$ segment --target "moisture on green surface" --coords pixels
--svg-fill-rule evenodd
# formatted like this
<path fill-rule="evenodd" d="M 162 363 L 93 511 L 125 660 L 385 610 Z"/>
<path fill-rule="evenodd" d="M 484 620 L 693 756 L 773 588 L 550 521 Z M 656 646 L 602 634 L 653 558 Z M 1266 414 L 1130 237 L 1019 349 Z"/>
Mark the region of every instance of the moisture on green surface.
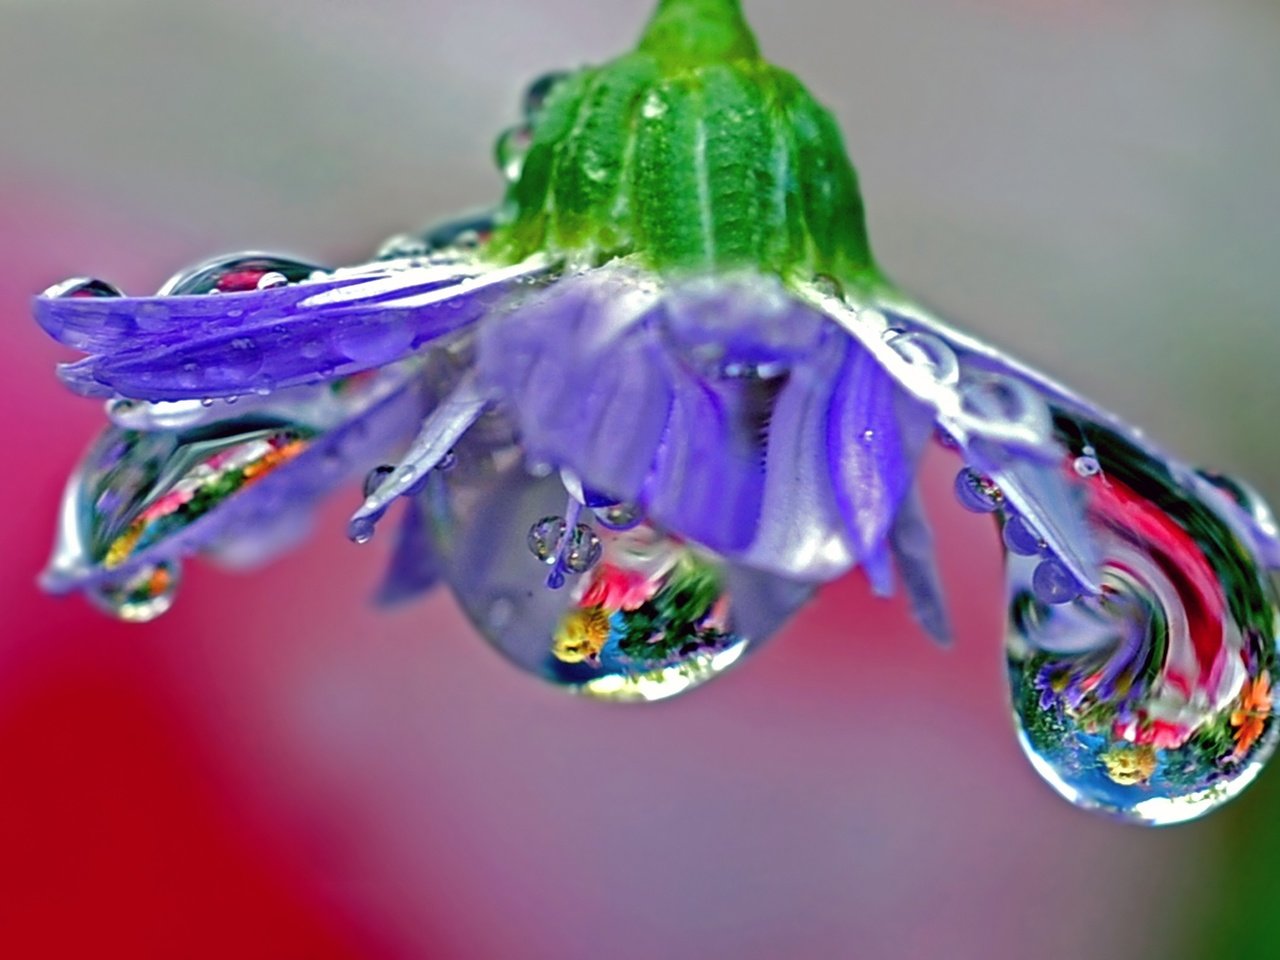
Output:
<path fill-rule="evenodd" d="M 507 196 L 506 221 L 496 239 L 495 250 L 515 261 L 542 249 L 578 261 L 597 262 L 634 253 L 659 270 L 699 271 L 750 268 L 807 278 L 824 274 L 848 282 L 874 274 L 858 185 L 836 122 L 793 75 L 763 61 L 737 0 L 662 0 L 636 50 L 604 65 L 570 74 L 555 87 L 533 120 L 529 146 Z"/>

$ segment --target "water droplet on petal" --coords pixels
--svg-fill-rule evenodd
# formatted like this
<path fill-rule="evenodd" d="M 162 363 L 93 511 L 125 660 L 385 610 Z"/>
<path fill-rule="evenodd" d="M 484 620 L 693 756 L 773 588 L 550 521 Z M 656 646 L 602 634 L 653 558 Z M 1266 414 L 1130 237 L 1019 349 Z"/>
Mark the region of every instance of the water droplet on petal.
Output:
<path fill-rule="evenodd" d="M 684 692 L 727 669 L 749 646 L 764 640 L 812 594 L 812 587 L 738 568 L 641 522 L 628 531 L 593 530 L 586 522 L 569 525 L 557 511 L 564 508 L 565 492 L 559 476 L 531 478 L 513 451 L 496 455 L 480 448 L 470 434 L 461 443 L 468 470 L 441 475 L 441 495 L 430 507 L 446 578 L 476 626 L 496 649 L 522 668 L 561 687 L 608 700 L 656 700 Z"/>
<path fill-rule="evenodd" d="M 1040 537 L 1020 516 L 1012 515 L 1005 521 L 1002 531 L 1002 538 L 1006 547 L 1010 552 L 1023 556 L 1036 556 L 1044 550 L 1046 545 Z"/>
<path fill-rule="evenodd" d="M 566 533 L 567 525 L 563 517 L 556 515 L 544 517 L 531 526 L 528 533 L 527 540 L 528 548 L 539 561 L 549 564 L 554 563 L 560 543 Z"/>
<path fill-rule="evenodd" d="M 45 290 L 42 296 L 46 298 L 99 298 L 122 297 L 123 293 L 115 286 L 105 281 L 94 278 L 73 278 L 57 284 Z"/>
<path fill-rule="evenodd" d="M 395 466 L 384 464 L 376 467 L 369 471 L 364 480 L 362 491 L 363 496 L 367 498 L 373 495 L 395 471 Z"/>
<path fill-rule="evenodd" d="M 907 361 L 928 371 L 934 380 L 943 384 L 954 384 L 958 382 L 960 373 L 959 362 L 953 350 L 940 338 L 933 334 L 924 332 L 901 332 L 889 336 L 886 341 L 895 351 Z"/>
<path fill-rule="evenodd" d="M 585 573 L 599 562 L 603 551 L 601 539 L 588 524 L 577 524 L 566 547 L 562 561 L 567 572 L 578 574 Z"/>
<path fill-rule="evenodd" d="M 1083 455 L 1076 458 L 1073 462 L 1073 468 L 1077 475 L 1083 478 L 1093 477 L 1099 474 L 1101 468 L 1096 457 L 1089 455 Z"/>
<path fill-rule="evenodd" d="M 292 259 L 255 253 L 238 253 L 201 262 L 174 275 L 160 289 L 159 296 L 195 295 L 219 293 L 241 293 L 264 289 L 309 279 L 319 268 L 315 265 Z"/>
<path fill-rule="evenodd" d="M 1081 586 L 1071 572 L 1058 559 L 1050 558 L 1041 562 L 1036 568 L 1032 577 L 1032 588 L 1037 598 L 1047 604 L 1054 605 L 1069 603 L 1081 595 Z"/>
<path fill-rule="evenodd" d="M 495 161 L 499 170 L 508 181 L 514 182 L 519 179 L 522 171 L 525 157 L 532 142 L 532 129 L 524 124 L 507 129 L 501 134 L 495 144 L 494 150 Z"/>
<path fill-rule="evenodd" d="M 640 524 L 644 518 L 643 512 L 636 504 L 622 503 L 617 503 L 593 510 L 599 524 L 609 530 L 620 531 L 629 530 Z"/>
<path fill-rule="evenodd" d="M 1247 787 L 1276 746 L 1277 730 L 1273 715 L 1273 684 L 1277 661 L 1277 601 L 1266 571 L 1221 516 L 1182 478 L 1182 474 L 1100 425 L 1085 424 L 1103 480 L 1088 483 L 1086 520 L 1100 550 L 1100 595 L 1084 595 L 1058 560 L 1008 554 L 1010 601 L 1008 664 L 1020 740 L 1034 767 L 1054 789 L 1074 804 L 1135 822 L 1156 825 L 1186 821 L 1211 811 Z M 1078 459 L 1066 463 L 1063 470 L 1078 476 Z"/>
<path fill-rule="evenodd" d="M 971 468 L 965 467 L 957 474 L 954 487 L 958 501 L 965 509 L 978 513 L 991 513 L 997 510 L 1003 502 L 1003 496 L 997 485 Z"/>
<path fill-rule="evenodd" d="M 350 540 L 357 544 L 364 544 L 372 541 L 376 528 L 376 519 L 372 517 L 357 517 L 348 522 L 347 535 Z"/>
<path fill-rule="evenodd" d="M 180 581 L 180 564 L 167 561 L 158 564 L 145 566 L 121 580 L 98 584 L 87 591 L 90 599 L 98 608 L 122 620 L 135 623 L 149 622 L 167 612 L 173 604 Z"/>
<path fill-rule="evenodd" d="M 566 71 L 555 71 L 546 73 L 535 80 L 528 86 L 524 94 L 523 111 L 526 120 L 531 123 L 535 123 L 539 117 L 548 99 L 555 88 L 572 74 Z"/>

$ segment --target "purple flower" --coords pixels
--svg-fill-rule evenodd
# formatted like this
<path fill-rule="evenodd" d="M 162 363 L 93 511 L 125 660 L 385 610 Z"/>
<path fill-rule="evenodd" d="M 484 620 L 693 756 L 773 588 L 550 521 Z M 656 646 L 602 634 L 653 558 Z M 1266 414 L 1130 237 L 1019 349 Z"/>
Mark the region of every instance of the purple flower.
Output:
<path fill-rule="evenodd" d="M 363 543 L 400 500 L 399 538 L 381 598 L 399 602 L 446 581 L 479 629 L 513 661 L 553 681 L 602 697 L 651 699 L 682 691 L 719 672 L 773 632 L 820 586 L 859 566 L 882 595 L 900 580 L 922 625 L 940 641 L 950 636 L 929 531 L 913 483 L 922 449 L 936 438 L 961 459 L 955 493 L 966 508 L 999 516 L 1009 557 L 1011 662 L 1047 652 L 1071 679 L 1059 698 L 1078 707 L 1086 675 L 1110 696 L 1143 654 L 1145 688 L 1126 693 L 1126 712 L 1177 715 L 1189 728 L 1213 730 L 1246 680 L 1272 670 L 1275 605 L 1263 570 L 1280 564 L 1280 541 L 1271 512 L 1246 486 L 1178 464 L 1112 415 L 923 310 L 882 275 L 869 254 L 857 185 L 833 120 L 791 76 L 763 62 L 734 0 L 663 0 L 638 50 L 606 65 L 536 83 L 523 124 L 500 141 L 508 196 L 497 212 L 390 244 L 371 262 L 335 270 L 257 253 L 219 259 L 179 274 L 152 297 L 126 297 L 101 280 L 69 280 L 35 300 L 35 317 L 51 336 L 87 355 L 60 372 L 72 390 L 107 399 L 112 424 L 70 482 L 47 587 L 85 591 L 119 615 L 143 620 L 168 608 L 184 556 L 199 552 L 233 562 L 255 562 L 296 542 L 317 499 L 362 476 L 365 496 L 350 518 L 350 537 Z M 1053 709 L 1053 679 L 1042 671 L 1021 709 Z M 1275 743 L 1268 733 L 1239 773 L 1241 787 Z M 1034 755 L 1044 717 L 1021 716 Z M 1182 807 L 1136 817 L 1151 820 L 1186 816 Z M 1073 798 L 1097 786 L 1058 787 Z"/>

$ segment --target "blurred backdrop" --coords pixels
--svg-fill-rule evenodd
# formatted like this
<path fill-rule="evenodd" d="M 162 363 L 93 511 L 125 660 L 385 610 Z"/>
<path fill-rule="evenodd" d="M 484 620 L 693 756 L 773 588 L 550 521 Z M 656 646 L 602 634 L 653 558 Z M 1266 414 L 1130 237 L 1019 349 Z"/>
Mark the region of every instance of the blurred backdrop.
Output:
<path fill-rule="evenodd" d="M 253 246 L 337 261 L 361 259 L 385 236 L 498 197 L 491 140 L 514 116 L 522 85 L 547 69 L 602 59 L 630 46 L 648 12 L 648 0 L 369 0 L 0 0 L 0 406 L 8 415 L 0 544 L 0 957 L 27 958 L 836 958 L 1280 957 L 1280 928 L 1265 905 L 1280 894 L 1280 776 L 1273 771 L 1227 811 L 1202 823 L 1151 833 L 1072 811 L 1036 780 L 1015 744 L 1001 674 L 1001 570 L 995 529 L 952 505 L 946 457 L 931 460 L 925 475 L 959 633 L 954 650 L 933 649 L 898 604 L 871 601 L 859 574 L 829 588 L 783 635 L 735 672 L 686 699 L 645 709 L 610 708 L 564 697 L 517 673 L 487 650 L 444 595 L 388 616 L 368 605 L 388 545 L 350 546 L 341 530 L 357 492 L 330 506 L 304 550 L 252 577 L 193 564 L 176 610 L 148 627 L 114 625 L 77 600 L 53 601 L 35 592 L 63 479 L 102 420 L 99 406 L 61 392 L 52 369 L 63 354 L 28 321 L 27 296 L 66 276 L 92 273 L 139 293 L 204 255 Z M 840 117 L 860 172 L 879 260 L 923 300 L 1120 411 L 1190 459 L 1242 474 L 1280 501 L 1279 401 L 1280 5 L 1273 0 L 802 0 L 746 2 L 768 56 L 796 70 Z"/>

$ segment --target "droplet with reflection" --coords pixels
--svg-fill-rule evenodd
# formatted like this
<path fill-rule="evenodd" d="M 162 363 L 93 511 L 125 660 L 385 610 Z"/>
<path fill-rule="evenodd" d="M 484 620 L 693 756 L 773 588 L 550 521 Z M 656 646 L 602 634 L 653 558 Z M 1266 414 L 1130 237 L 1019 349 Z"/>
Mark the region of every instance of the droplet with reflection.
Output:
<path fill-rule="evenodd" d="M 1009 594 L 1008 664 L 1021 742 L 1037 771 L 1062 795 L 1079 806 L 1154 826 L 1200 817 L 1238 793 L 1253 780 L 1277 744 L 1271 694 L 1276 663 L 1277 609 L 1273 588 L 1261 564 L 1228 523 L 1166 465 L 1103 426 L 1059 418 L 1060 437 L 1088 436 L 1091 452 L 1074 456 L 1063 466 L 1085 486 L 1087 521 L 1102 554 L 1100 594 L 1085 595 L 1056 560 L 1020 548 L 1007 551 Z M 1020 533 L 1005 537 L 1010 546 L 1032 546 Z M 1091 462 L 1087 471 L 1078 468 L 1085 455 Z"/>

